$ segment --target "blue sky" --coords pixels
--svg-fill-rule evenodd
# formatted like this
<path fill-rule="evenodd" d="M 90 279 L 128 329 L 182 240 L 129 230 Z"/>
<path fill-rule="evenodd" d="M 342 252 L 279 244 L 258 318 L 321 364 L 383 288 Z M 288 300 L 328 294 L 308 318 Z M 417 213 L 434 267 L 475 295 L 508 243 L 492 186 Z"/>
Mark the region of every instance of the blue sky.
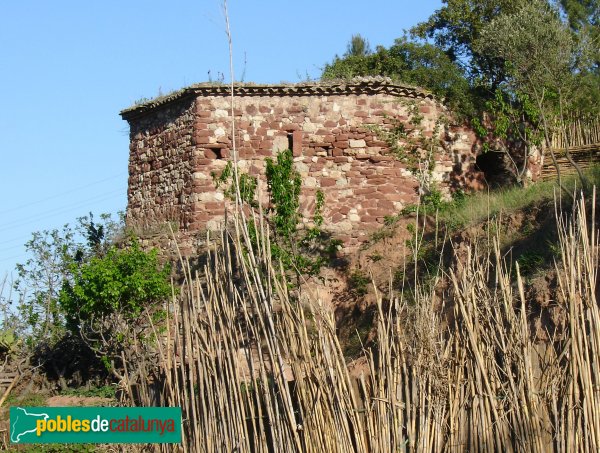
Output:
<path fill-rule="evenodd" d="M 221 72 L 229 80 L 227 42 L 221 1 L 215 0 L 106 0 L 101 2 L 21 0 L 4 2 L 0 10 L 0 86 L 2 102 L 0 108 L 0 283 L 6 273 L 13 273 L 15 263 L 26 260 L 24 244 L 34 231 L 57 228 L 87 213 L 117 212 L 126 208 L 128 149 L 128 129 L 117 113 L 143 97 L 149 98 L 191 84 L 208 80 L 208 71 L 216 80 Z M 256 83 L 298 82 L 308 77 L 317 78 L 324 64 L 345 51 L 347 42 L 353 33 L 361 33 L 373 45 L 389 45 L 409 27 L 426 18 L 442 5 L 440 0 L 402 1 L 373 0 L 340 2 L 305 0 L 301 2 L 229 0 L 229 9 L 233 39 L 236 77 Z"/>

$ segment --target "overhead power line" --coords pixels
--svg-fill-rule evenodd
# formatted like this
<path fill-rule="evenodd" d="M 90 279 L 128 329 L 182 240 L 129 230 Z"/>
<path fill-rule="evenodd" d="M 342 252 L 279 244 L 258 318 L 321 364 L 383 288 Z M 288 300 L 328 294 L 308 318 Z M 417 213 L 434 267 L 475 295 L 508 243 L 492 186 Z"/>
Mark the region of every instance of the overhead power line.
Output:
<path fill-rule="evenodd" d="M 83 189 L 124 176 L 128 172 L 121 172 L 121 173 L 96 181 L 69 190 L 58 194 L 49 196 L 44 198 L 22 204 L 16 207 L 5 210 L 0 212 L 0 216 L 20 210 L 38 204 L 67 195 L 73 193 L 78 192 Z"/>
<path fill-rule="evenodd" d="M 77 209 L 85 208 L 89 208 L 90 204 L 96 203 L 115 198 L 117 194 L 124 195 L 125 189 L 121 188 L 89 199 L 48 211 L 42 212 L 28 218 L 16 220 L 2 225 L 0 225 L 0 232 L 18 228 L 31 223 L 48 218 L 54 217 L 56 215 L 70 212 Z"/>

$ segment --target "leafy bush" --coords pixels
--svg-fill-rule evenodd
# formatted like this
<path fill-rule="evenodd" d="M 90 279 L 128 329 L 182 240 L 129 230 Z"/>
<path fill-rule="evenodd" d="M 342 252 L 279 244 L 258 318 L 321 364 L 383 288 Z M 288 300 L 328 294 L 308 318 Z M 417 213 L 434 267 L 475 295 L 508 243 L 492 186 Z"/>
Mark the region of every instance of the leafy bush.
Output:
<path fill-rule="evenodd" d="M 273 218 L 277 234 L 287 239 L 291 239 L 296 231 L 299 220 L 299 198 L 301 187 L 301 176 L 293 167 L 293 158 L 291 150 L 285 150 L 278 154 L 276 162 L 269 158 L 266 159 L 266 174 L 269 192 L 273 206 L 274 215 Z"/>
<path fill-rule="evenodd" d="M 158 262 L 156 249 L 145 253 L 135 238 L 126 248 L 110 247 L 104 256 L 95 256 L 81 264 L 74 262 L 70 267 L 73 277 L 72 281 L 65 281 L 59 296 L 60 305 L 66 316 L 69 329 L 78 329 L 81 322 L 91 321 L 95 317 L 101 317 L 117 312 L 129 319 L 138 317 L 144 307 L 168 297 L 171 293 L 171 287 L 169 282 L 170 266 L 161 267 Z"/>

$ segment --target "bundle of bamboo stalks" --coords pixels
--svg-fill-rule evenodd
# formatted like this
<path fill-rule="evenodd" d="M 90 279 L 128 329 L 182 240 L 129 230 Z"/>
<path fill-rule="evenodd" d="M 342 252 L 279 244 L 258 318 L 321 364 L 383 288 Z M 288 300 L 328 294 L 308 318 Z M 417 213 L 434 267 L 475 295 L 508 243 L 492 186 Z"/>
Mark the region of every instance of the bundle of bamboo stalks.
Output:
<path fill-rule="evenodd" d="M 351 377 L 338 340 L 332 311 L 315 293 L 302 300 L 288 288 L 282 267 L 270 260 L 269 232 L 259 218 L 258 245 L 250 242 L 244 219 L 235 218 L 232 233 L 222 232 L 199 278 L 188 269 L 182 290 L 171 302 L 164 341 L 157 343 L 159 363 L 141 363 L 147 373 L 157 375 L 154 384 L 139 380 L 138 404 L 180 406 L 183 412 L 184 452 L 356 452 L 461 451 L 482 452 L 505 451 L 598 451 L 600 447 L 600 315 L 597 304 L 598 236 L 581 200 L 570 222 L 558 215 L 562 258 L 557 264 L 559 297 L 554 303 L 564 309 L 568 320 L 561 335 L 546 344 L 534 342 L 519 268 L 509 270 L 501 255 L 497 239 L 486 253 L 470 246 L 464 259 L 446 275 L 451 283 L 444 305 L 454 308 L 454 322 L 447 324 L 433 311 L 434 285 L 417 287 L 409 298 L 402 292 L 378 297 L 377 346 L 364 351 L 365 371 L 357 378 Z"/>
<path fill-rule="evenodd" d="M 584 120 L 578 118 L 578 119 L 571 120 L 565 130 L 559 129 L 553 134 L 551 141 L 551 147 L 558 149 L 563 149 L 567 147 L 577 147 L 595 144 L 600 144 L 600 118 L 591 118 Z"/>

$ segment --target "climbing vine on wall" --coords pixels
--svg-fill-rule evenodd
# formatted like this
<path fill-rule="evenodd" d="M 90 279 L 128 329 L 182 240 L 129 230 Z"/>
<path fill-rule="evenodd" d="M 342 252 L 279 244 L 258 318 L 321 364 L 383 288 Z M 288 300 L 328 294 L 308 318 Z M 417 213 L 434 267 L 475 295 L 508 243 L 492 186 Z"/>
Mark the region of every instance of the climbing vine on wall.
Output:
<path fill-rule="evenodd" d="M 447 118 L 442 116 L 436 121 L 431 136 L 427 137 L 424 133 L 424 128 L 422 124 L 424 117 L 420 112 L 418 103 L 414 101 L 406 101 L 402 103 L 407 107 L 408 121 L 402 121 L 395 117 L 386 117 L 391 124 L 387 128 L 380 125 L 364 125 L 364 128 L 373 133 L 381 140 L 385 142 L 391 153 L 400 161 L 406 164 L 408 169 L 419 181 L 419 191 L 421 195 L 426 195 L 439 192 L 433 180 L 433 172 L 440 148 L 439 134 L 441 129 L 447 122 Z"/>
<path fill-rule="evenodd" d="M 307 227 L 300 227 L 303 215 L 300 211 L 301 175 L 294 169 L 292 152 L 288 149 L 279 153 L 275 159 L 267 158 L 265 174 L 270 201 L 265 210 L 267 220 L 272 226 L 271 250 L 272 258 L 281 262 L 286 270 L 301 274 L 317 275 L 324 264 L 334 256 L 341 242 L 332 239 L 321 229 L 324 221 L 323 213 L 325 198 L 324 193 L 318 189 L 315 195 L 315 206 L 313 216 Z M 257 179 L 238 170 L 239 185 L 242 202 L 254 208 L 259 207 L 256 198 Z M 217 188 L 222 188 L 228 198 L 235 200 L 236 194 L 232 162 L 228 162 L 220 174 L 213 173 L 212 176 Z M 251 219 L 249 225 L 250 236 L 253 243 L 257 243 L 256 236 L 258 230 Z"/>

